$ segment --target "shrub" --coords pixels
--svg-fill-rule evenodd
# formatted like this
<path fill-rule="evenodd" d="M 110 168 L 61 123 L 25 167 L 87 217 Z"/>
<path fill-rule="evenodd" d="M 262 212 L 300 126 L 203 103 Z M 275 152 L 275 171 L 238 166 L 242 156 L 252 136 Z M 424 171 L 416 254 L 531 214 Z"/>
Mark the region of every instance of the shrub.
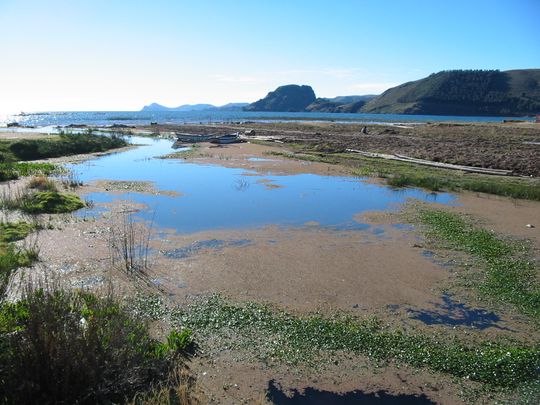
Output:
<path fill-rule="evenodd" d="M 57 188 L 55 183 L 51 180 L 46 177 L 42 176 L 36 176 L 38 177 L 33 177 L 28 184 L 29 189 L 36 189 L 42 191 L 57 191 Z"/>
<path fill-rule="evenodd" d="M 43 191 L 28 195 L 22 199 L 20 209 L 25 212 L 30 214 L 47 213 L 65 213 L 74 211 L 84 207 L 85 205 L 78 195 L 61 193 L 54 191 Z"/>
<path fill-rule="evenodd" d="M 118 403 L 140 391 L 146 391 L 152 383 L 160 381 L 167 377 L 172 364 L 169 356 L 156 356 L 156 348 L 161 344 L 150 338 L 146 325 L 111 298 L 99 298 L 88 293 L 60 291 L 46 291 L 41 289 L 28 292 L 22 301 L 15 303 L 5 303 L 0 306 L 0 378 L 3 383 L 0 389 L 0 396 L 5 402 L 21 404 L 40 403 Z"/>

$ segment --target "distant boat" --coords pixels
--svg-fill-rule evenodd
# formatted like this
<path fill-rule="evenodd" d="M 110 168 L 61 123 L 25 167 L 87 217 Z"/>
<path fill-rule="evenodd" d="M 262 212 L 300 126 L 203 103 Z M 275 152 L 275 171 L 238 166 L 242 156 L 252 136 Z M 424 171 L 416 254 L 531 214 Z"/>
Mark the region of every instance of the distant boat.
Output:
<path fill-rule="evenodd" d="M 176 133 L 177 138 L 177 142 L 182 143 L 189 143 L 208 142 L 216 138 L 216 135 L 202 135 L 192 134 L 180 133 Z"/>
<path fill-rule="evenodd" d="M 231 134 L 214 137 L 214 139 L 211 139 L 210 142 L 216 144 L 226 144 L 242 142 L 242 141 L 239 136 L 239 133 L 233 133 L 235 134 Z"/>

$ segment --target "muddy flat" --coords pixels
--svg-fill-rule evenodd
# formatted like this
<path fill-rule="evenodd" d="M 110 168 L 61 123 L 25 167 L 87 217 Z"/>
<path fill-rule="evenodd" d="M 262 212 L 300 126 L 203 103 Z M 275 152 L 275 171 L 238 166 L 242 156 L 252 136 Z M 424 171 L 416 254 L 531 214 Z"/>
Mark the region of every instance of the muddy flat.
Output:
<path fill-rule="evenodd" d="M 118 291 L 125 296 L 136 294 L 129 278 L 120 271 L 111 272 L 111 239 L 121 232 L 127 214 L 137 218 L 138 235 L 149 235 L 146 290 L 164 295 L 173 304 L 186 305 L 196 298 L 217 293 L 235 302 L 258 302 L 301 315 L 317 311 L 329 315 L 338 311 L 363 318 L 375 315 L 390 325 L 409 331 L 438 331 L 472 340 L 490 338 L 510 338 L 527 341 L 535 332 L 526 319 L 503 310 L 496 313 L 478 303 L 463 301 L 467 295 L 447 295 L 446 290 L 457 279 L 453 259 L 431 250 L 417 226 L 408 222 L 404 213 L 411 204 L 434 204 L 443 209 L 474 215 L 482 226 L 515 238 L 527 238 L 538 249 L 540 237 L 537 227 L 526 227 L 540 219 L 540 204 L 472 193 L 446 196 L 442 193 L 392 191 L 380 184 L 350 177 L 347 167 L 284 158 L 273 153 L 282 151 L 283 147 L 246 143 L 217 147 L 205 144 L 165 159 L 153 158 L 171 152 L 169 141 L 156 141 L 156 149 L 144 154 L 144 147 L 125 150 L 136 165 L 131 169 L 112 170 L 117 159 L 125 159 L 126 154 L 105 156 L 74 166 L 86 184 L 76 191 L 94 204 L 73 216 L 43 218 L 47 226 L 36 235 L 42 261 L 24 274 L 46 274 L 71 287 L 100 290 L 115 278 Z M 381 369 L 366 358 L 339 357 L 339 362 L 316 370 L 306 367 L 293 368 L 277 363 L 267 364 L 241 351 L 223 350 L 219 343 L 208 342 L 203 352 L 193 360 L 192 368 L 204 392 L 213 403 L 253 403 L 262 399 L 272 380 L 290 396 L 293 388 L 343 393 L 361 390 L 369 394 L 383 389 L 389 395 L 423 395 L 437 403 L 464 403 L 460 387 L 443 375 L 390 364 Z M 197 207 L 197 196 L 205 186 L 206 177 L 215 191 L 210 205 Z M 203 169 L 204 176 L 194 182 L 189 175 Z M 354 195 L 362 195 L 362 204 L 355 208 Z M 334 204 L 319 210 L 314 207 L 332 200 Z M 302 221 L 290 221 L 291 212 Z M 299 205 L 282 205 L 297 200 Z M 237 205 L 246 211 L 234 211 Z"/>

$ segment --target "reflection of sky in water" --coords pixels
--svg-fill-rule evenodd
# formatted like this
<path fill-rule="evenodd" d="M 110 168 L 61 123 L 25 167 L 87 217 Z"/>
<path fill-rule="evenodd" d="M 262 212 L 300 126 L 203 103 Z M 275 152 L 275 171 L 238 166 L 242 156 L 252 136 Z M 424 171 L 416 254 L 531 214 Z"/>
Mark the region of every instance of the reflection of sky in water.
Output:
<path fill-rule="evenodd" d="M 182 197 L 136 193 L 116 195 L 104 193 L 91 193 L 85 197 L 97 203 L 106 203 L 118 199 L 126 199 L 147 205 L 149 209 L 140 213 L 143 218 L 153 219 L 158 226 L 176 229 L 180 232 L 193 232 L 211 229 L 249 227 L 273 224 L 299 226 L 309 221 L 315 221 L 324 226 L 352 229 L 366 227 L 353 221 L 353 215 L 364 211 L 390 209 L 411 197 L 430 202 L 449 203 L 455 200 L 453 196 L 443 193 L 436 194 L 414 189 L 393 190 L 387 187 L 365 183 L 350 177 L 321 176 L 312 174 L 284 175 L 260 175 L 255 172 L 249 172 L 250 176 L 244 176 L 246 169 L 226 168 L 218 166 L 187 163 L 177 160 L 153 159 L 158 156 L 171 152 L 171 141 L 133 137 L 133 141 L 147 146 L 99 158 L 71 166 L 84 183 L 99 179 L 135 181 L 134 180 L 154 181 L 156 189 L 180 192 Z M 262 179 L 269 179 L 283 188 L 267 189 L 264 184 L 256 183 Z"/>

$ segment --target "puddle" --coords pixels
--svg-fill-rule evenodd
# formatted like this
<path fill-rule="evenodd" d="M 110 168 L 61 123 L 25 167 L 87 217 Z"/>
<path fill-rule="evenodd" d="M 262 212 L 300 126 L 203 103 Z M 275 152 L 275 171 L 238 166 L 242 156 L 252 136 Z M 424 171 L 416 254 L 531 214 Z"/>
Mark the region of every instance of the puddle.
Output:
<path fill-rule="evenodd" d="M 442 299 L 443 303 L 434 303 L 436 310 L 422 310 L 408 309 L 409 316 L 413 319 L 419 320 L 425 324 L 430 325 L 467 326 L 482 330 L 492 327 L 500 329 L 511 330 L 500 326 L 496 324 L 501 320 L 499 316 L 492 312 L 482 309 L 475 309 L 470 307 L 463 303 L 456 302 L 450 294 L 443 294 Z"/>
<path fill-rule="evenodd" d="M 279 160 L 267 158 L 253 157 L 251 157 L 247 159 L 248 161 L 257 162 L 275 162 L 279 161 Z"/>
<path fill-rule="evenodd" d="M 416 189 L 395 190 L 381 185 L 366 183 L 356 178 L 306 174 L 284 175 L 263 175 L 255 171 L 246 171 L 242 168 L 228 168 L 217 165 L 196 164 L 181 160 L 159 159 L 154 158 L 171 152 L 172 140 L 131 137 L 131 142 L 147 145 L 119 153 L 100 157 L 84 163 L 69 165 L 76 173 L 78 178 L 86 184 L 96 180 L 121 181 L 150 181 L 155 189 L 179 193 L 182 197 L 161 194 L 153 195 L 128 192 L 114 195 L 107 193 L 90 193 L 84 196 L 100 207 L 116 199 L 130 200 L 147 208 L 136 215 L 142 219 L 154 222 L 158 227 L 171 228 L 180 233 L 189 233 L 217 229 L 251 228 L 274 224 L 282 226 L 301 226 L 305 223 L 315 221 L 323 227 L 333 227 L 339 229 L 365 229 L 366 225 L 355 222 L 353 217 L 362 212 L 394 209 L 411 198 L 444 204 L 452 203 L 456 197 L 445 193 L 436 194 Z M 99 210 L 83 210 L 79 211 L 78 215 L 85 216 L 99 215 Z M 267 187 L 273 183 L 281 187 Z"/>
<path fill-rule="evenodd" d="M 250 240 L 246 239 L 231 240 L 227 241 L 218 239 L 211 239 L 207 240 L 197 241 L 187 246 L 171 250 L 160 251 L 163 255 L 169 258 L 178 259 L 184 259 L 192 256 L 196 254 L 201 250 L 206 249 L 220 250 L 226 247 L 242 247 L 250 245 L 252 243 Z"/>
<path fill-rule="evenodd" d="M 372 393 L 365 393 L 361 391 L 353 391 L 342 393 L 320 390 L 309 387 L 302 391 L 294 390 L 290 393 L 285 393 L 273 380 L 268 383 L 267 398 L 272 404 L 279 405 L 355 405 L 361 404 L 364 405 L 428 405 L 437 404 L 431 400 L 424 394 L 420 395 L 391 394 L 384 391 L 379 391 Z"/>
<path fill-rule="evenodd" d="M 453 271 L 452 268 L 454 264 L 455 266 L 456 261 L 452 259 L 448 260 L 442 260 L 432 251 L 424 249 L 421 253 L 422 255 L 423 256 L 429 259 L 435 264 L 441 267 L 446 268 L 451 272 Z"/>

